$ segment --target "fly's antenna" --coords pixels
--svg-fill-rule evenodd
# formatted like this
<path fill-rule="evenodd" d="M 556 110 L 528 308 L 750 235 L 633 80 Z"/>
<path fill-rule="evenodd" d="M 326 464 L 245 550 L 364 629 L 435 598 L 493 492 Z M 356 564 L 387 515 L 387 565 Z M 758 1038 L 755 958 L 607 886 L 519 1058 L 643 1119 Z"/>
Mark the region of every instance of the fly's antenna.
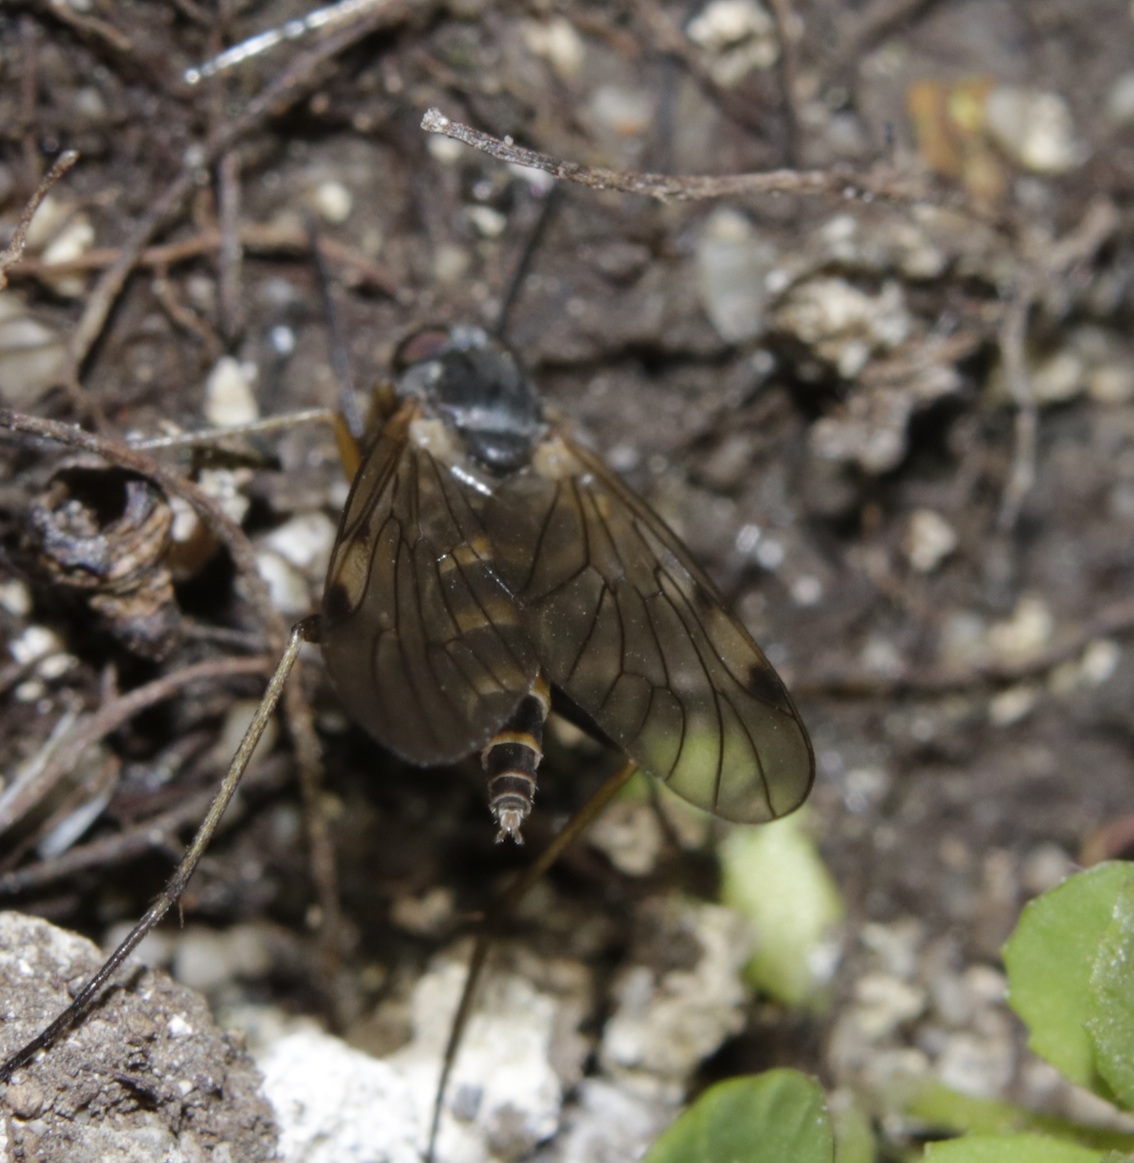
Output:
<path fill-rule="evenodd" d="M 322 309 L 327 322 L 331 362 L 339 392 L 339 407 L 343 420 L 356 442 L 363 438 L 365 425 L 358 407 L 352 371 L 339 313 L 332 293 L 330 273 L 321 249 L 314 215 L 309 210 L 304 213 L 305 229 L 308 237 Z"/>
<path fill-rule="evenodd" d="M 542 193 L 540 212 L 534 227 L 529 234 L 508 284 L 495 326 L 495 334 L 500 337 L 505 336 L 510 316 L 523 285 L 531 269 L 536 254 L 561 206 L 563 196 L 561 183 L 555 182 Z"/>

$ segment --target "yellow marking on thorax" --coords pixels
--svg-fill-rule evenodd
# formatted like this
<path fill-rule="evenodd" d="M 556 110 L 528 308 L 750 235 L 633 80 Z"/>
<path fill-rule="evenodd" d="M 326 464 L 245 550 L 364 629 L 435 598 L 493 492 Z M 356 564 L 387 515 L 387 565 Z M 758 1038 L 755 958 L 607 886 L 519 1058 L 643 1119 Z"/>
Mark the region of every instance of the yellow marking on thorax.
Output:
<path fill-rule="evenodd" d="M 556 435 L 550 435 L 537 445 L 532 458 L 532 463 L 534 470 L 547 479 L 555 481 L 577 476 L 582 470 L 581 463 L 563 439 Z"/>
<path fill-rule="evenodd" d="M 409 439 L 415 444 L 431 454 L 436 459 L 446 463 L 453 463 L 461 454 L 452 433 L 440 419 L 419 416 L 413 418 L 409 427 Z"/>

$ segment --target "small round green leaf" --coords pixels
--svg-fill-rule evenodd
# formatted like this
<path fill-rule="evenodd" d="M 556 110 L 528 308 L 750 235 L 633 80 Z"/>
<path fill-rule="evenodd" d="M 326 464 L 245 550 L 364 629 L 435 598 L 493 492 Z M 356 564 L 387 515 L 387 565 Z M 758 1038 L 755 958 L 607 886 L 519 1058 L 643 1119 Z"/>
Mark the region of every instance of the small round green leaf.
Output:
<path fill-rule="evenodd" d="M 836 961 L 838 926 L 844 914 L 842 899 L 808 829 L 806 810 L 757 828 L 734 828 L 719 847 L 722 902 L 748 918 L 755 932 L 756 950 L 745 971 L 749 984 L 788 1005 L 801 1006 L 817 1000 L 828 983 Z"/>
<path fill-rule="evenodd" d="M 786 1163 L 834 1163 L 834 1140 L 823 1091 L 814 1081 L 795 1071 L 783 1069 L 726 1081 L 710 1088 L 657 1139 L 642 1163 Z"/>
<path fill-rule="evenodd" d="M 1090 982 L 1091 996 L 1091 1014 L 1087 1024 L 1095 1049 L 1096 1067 L 1111 1089 L 1120 1106 L 1134 1111 L 1134 879 L 1121 888 L 1114 903 L 1111 922 L 1105 930 L 1098 949 Z"/>
<path fill-rule="evenodd" d="M 1101 1163 L 1103 1156 L 1099 1151 L 1032 1133 L 1018 1135 L 972 1136 L 927 1146 L 924 1157 L 925 1163 Z"/>
<path fill-rule="evenodd" d="M 1118 896 L 1125 886 L 1134 884 L 1134 866 L 1113 861 L 1079 873 L 1026 906 L 1021 919 L 1003 952 L 1009 979 L 1009 1003 L 1028 1027 L 1030 1048 L 1058 1068 L 1068 1079 L 1111 1100 L 1111 1090 L 1096 1064 L 1095 1042 L 1086 1024 L 1097 1013 L 1090 983 L 1101 941 L 1111 925 Z"/>

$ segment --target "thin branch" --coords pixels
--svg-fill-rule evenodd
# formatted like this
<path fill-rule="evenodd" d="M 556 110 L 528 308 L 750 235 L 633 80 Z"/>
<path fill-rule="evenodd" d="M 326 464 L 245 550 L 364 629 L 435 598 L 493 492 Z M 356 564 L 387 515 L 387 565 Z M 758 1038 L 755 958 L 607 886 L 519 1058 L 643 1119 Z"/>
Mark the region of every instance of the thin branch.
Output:
<path fill-rule="evenodd" d="M 609 189 L 665 200 L 698 200 L 756 194 L 832 195 L 848 198 L 914 201 L 926 198 L 928 189 L 920 181 L 899 178 L 891 172 L 883 174 L 853 174 L 831 170 L 782 170 L 736 175 L 708 176 L 682 176 L 614 171 L 565 161 L 494 137 L 450 119 L 433 107 L 424 114 L 420 128 L 456 140 L 504 162 L 544 171 L 559 179 L 572 181 L 598 190 Z"/>
<path fill-rule="evenodd" d="M 147 247 L 138 256 L 135 266 L 161 270 L 214 253 L 225 243 L 220 228 L 209 228 L 183 241 Z M 304 257 L 310 253 L 309 242 L 301 230 L 261 224 L 242 227 L 237 237 L 240 248 L 249 254 Z M 320 238 L 320 250 L 337 267 L 345 267 L 370 286 L 393 298 L 398 293 L 398 284 L 387 270 L 355 249 L 329 238 Z M 22 277 L 48 278 L 57 275 L 101 270 L 115 263 L 123 252 L 118 248 L 94 248 L 73 259 L 48 263 L 36 258 L 26 258 L 12 274 Z"/>
<path fill-rule="evenodd" d="M 26 244 L 26 236 L 32 220 L 45 197 L 51 189 L 79 159 L 78 151 L 68 150 L 59 155 L 52 167 L 43 178 L 22 212 L 9 244 L 0 253 L 0 291 L 7 286 L 7 273 L 10 268 L 21 261 Z"/>
<path fill-rule="evenodd" d="M 80 722 L 58 742 L 35 780 L 20 788 L 19 794 L 8 796 L 0 806 L 0 835 L 21 819 L 73 770 L 84 752 L 142 711 L 171 697 L 189 684 L 237 676 L 270 674 L 275 662 L 269 655 L 250 658 L 222 658 L 203 661 L 157 679 L 108 702 Z"/>

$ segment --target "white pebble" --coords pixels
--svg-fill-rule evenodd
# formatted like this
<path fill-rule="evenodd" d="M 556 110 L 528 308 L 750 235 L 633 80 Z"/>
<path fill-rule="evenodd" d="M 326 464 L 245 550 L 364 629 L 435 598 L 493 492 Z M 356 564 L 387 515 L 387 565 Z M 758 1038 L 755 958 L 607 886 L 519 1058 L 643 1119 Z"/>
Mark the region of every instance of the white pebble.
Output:
<path fill-rule="evenodd" d="M 911 566 L 919 572 L 928 573 L 936 569 L 940 563 L 954 551 L 958 542 L 957 534 L 951 525 L 936 511 L 920 507 L 912 513 L 909 521 L 904 548 Z"/>
<path fill-rule="evenodd" d="M 1034 709 L 1038 700 L 1036 688 L 1026 684 L 1019 684 L 999 692 L 989 702 L 989 720 L 992 725 L 1003 727 L 1012 725 L 1026 718 Z"/>
<path fill-rule="evenodd" d="M 265 536 L 262 542 L 264 547 L 277 554 L 294 567 L 314 577 L 322 578 L 326 572 L 337 532 L 335 523 L 324 513 L 314 512 L 297 515 Z"/>
<path fill-rule="evenodd" d="M 87 215 L 80 211 L 72 215 L 43 251 L 41 258 L 45 264 L 63 264 L 75 261 L 92 248 L 95 240 L 94 227 Z M 83 295 L 87 284 L 87 278 L 81 273 L 51 275 L 45 273 L 43 279 L 58 295 L 74 298 Z"/>
<path fill-rule="evenodd" d="M 6 404 L 19 408 L 32 408 L 56 380 L 66 360 L 66 342 L 59 333 L 32 317 L 24 299 L 16 293 L 10 291 L 0 294 L 0 397 Z"/>
<path fill-rule="evenodd" d="M 25 617 L 31 612 L 31 602 L 30 591 L 25 583 L 17 579 L 0 581 L 0 608 L 17 617 Z"/>
<path fill-rule="evenodd" d="M 313 207 L 323 220 L 333 225 L 340 225 L 346 222 L 353 210 L 353 196 L 348 188 L 341 182 L 334 180 L 328 180 L 319 183 L 311 193 L 311 202 Z"/>
<path fill-rule="evenodd" d="M 9 643 L 9 651 L 15 661 L 21 665 L 29 665 L 50 655 L 62 651 L 63 645 L 58 635 L 45 627 L 34 625 L 28 627 L 20 636 Z"/>
<path fill-rule="evenodd" d="M 768 276 L 778 258 L 775 247 L 759 235 L 752 223 L 746 216 L 729 207 L 719 207 L 713 211 L 703 225 L 696 243 L 695 258 L 699 291 L 704 312 L 721 337 L 730 342 L 740 342 L 757 337 L 764 329 L 766 308 L 771 295 Z"/>
<path fill-rule="evenodd" d="M 654 118 L 654 97 L 650 92 L 606 83 L 596 89 L 589 103 L 589 112 L 600 127 L 620 137 L 639 136 L 648 130 Z"/>
<path fill-rule="evenodd" d="M 1084 160 L 1085 150 L 1075 139 L 1071 113 L 1064 98 L 1057 93 L 1001 85 L 989 95 L 984 109 L 989 130 L 1001 148 L 1021 166 L 1036 173 L 1059 174 L 1069 171 Z"/>
<path fill-rule="evenodd" d="M 420 1163 L 425 1121 L 406 1081 L 388 1063 L 373 1058 L 328 1035 L 314 1030 L 300 1030 L 283 1037 L 257 1058 L 264 1077 L 264 1090 L 275 1111 L 280 1127 L 280 1157 L 286 1163 L 361 1163 L 377 1159 L 376 1144 L 381 1144 L 380 1157 L 388 1163 Z"/>
<path fill-rule="evenodd" d="M 530 52 L 546 59 L 560 79 L 569 80 L 577 76 L 585 60 L 586 51 L 584 43 L 574 26 L 564 16 L 553 16 L 546 20 L 524 22 L 523 28 L 524 39 Z"/>
<path fill-rule="evenodd" d="M 874 353 L 892 350 L 909 336 L 913 325 L 900 284 L 888 281 L 877 295 L 862 291 L 843 278 L 824 277 L 810 280 L 793 288 L 775 314 L 776 323 L 834 366 L 842 377 L 850 379 L 859 373 Z"/>
<path fill-rule="evenodd" d="M 1046 603 L 1038 597 L 1027 596 L 1021 598 L 1010 618 L 993 624 L 988 630 L 988 643 L 995 658 L 1001 662 L 1018 663 L 1027 662 L 1043 651 L 1050 644 L 1055 628 L 1054 616 Z"/>
<path fill-rule="evenodd" d="M 293 617 L 309 613 L 312 604 L 309 584 L 303 574 L 276 552 L 266 550 L 256 553 L 257 569 L 262 579 L 267 583 L 272 603 L 285 616 Z"/>
<path fill-rule="evenodd" d="M 204 414 L 209 423 L 218 427 L 229 427 L 249 423 L 259 419 L 260 413 L 253 388 L 256 373 L 253 366 L 239 361 L 230 356 L 223 356 L 215 365 L 206 380 Z"/>
<path fill-rule="evenodd" d="M 735 85 L 751 70 L 770 68 L 779 58 L 779 45 L 775 24 L 767 10 L 755 0 L 712 0 L 686 26 L 687 37 L 710 57 L 709 65 L 710 73 L 717 84 L 727 87 Z"/>

